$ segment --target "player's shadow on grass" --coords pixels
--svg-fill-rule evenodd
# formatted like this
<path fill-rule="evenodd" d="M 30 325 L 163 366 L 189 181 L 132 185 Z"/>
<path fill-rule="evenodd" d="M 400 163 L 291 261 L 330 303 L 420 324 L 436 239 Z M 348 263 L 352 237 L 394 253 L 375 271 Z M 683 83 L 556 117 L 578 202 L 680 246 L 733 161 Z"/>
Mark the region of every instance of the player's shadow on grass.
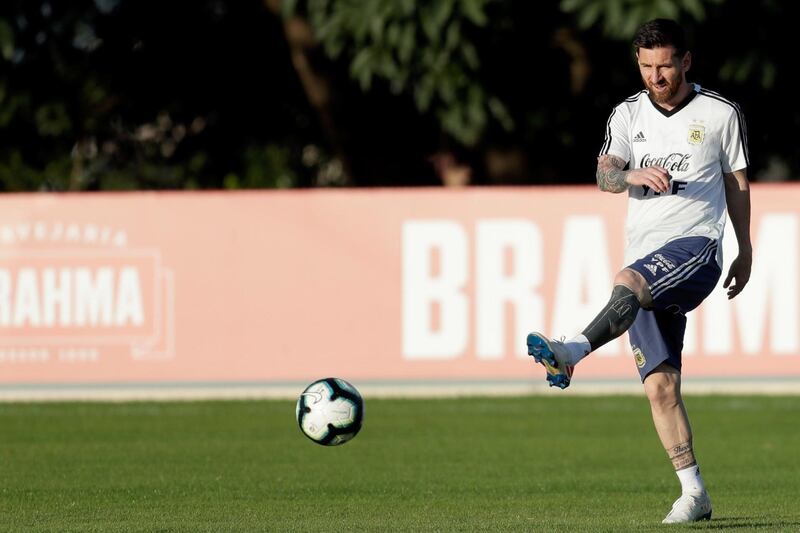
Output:
<path fill-rule="evenodd" d="M 800 517 L 777 517 L 773 519 L 763 518 L 737 517 L 723 517 L 719 518 L 713 518 L 709 521 L 692 524 L 692 529 L 715 530 L 736 529 L 747 528 L 756 530 L 761 529 L 777 530 L 779 531 L 800 529 Z"/>

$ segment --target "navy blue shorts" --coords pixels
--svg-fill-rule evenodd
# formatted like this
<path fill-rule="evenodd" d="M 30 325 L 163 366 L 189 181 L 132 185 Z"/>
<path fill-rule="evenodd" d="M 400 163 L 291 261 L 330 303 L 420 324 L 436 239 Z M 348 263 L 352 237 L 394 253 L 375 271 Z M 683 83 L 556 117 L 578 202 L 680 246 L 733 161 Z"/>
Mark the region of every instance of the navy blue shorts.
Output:
<path fill-rule="evenodd" d="M 695 309 L 712 291 L 720 278 L 721 270 L 716 260 L 718 241 L 703 237 L 686 237 L 672 241 L 626 267 L 640 273 L 648 283 L 653 300 L 651 309 L 640 309 L 632 326 L 628 331 L 635 361 L 642 380 L 664 361 L 681 371 L 681 356 L 686 323 L 685 313 Z"/>

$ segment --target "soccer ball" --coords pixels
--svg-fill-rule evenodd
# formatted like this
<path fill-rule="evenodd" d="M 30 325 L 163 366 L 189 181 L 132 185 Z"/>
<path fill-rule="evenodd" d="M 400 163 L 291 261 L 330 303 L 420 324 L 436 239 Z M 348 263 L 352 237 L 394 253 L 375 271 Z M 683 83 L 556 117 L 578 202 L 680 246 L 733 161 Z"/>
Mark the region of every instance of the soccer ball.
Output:
<path fill-rule="evenodd" d="M 301 431 L 311 440 L 322 445 L 331 446 L 343 444 L 354 437 L 361 429 L 364 411 L 364 405 L 362 397 L 355 387 L 346 381 L 338 378 L 324 378 L 311 383 L 301 394 L 298 400 L 296 408 L 296 416 Z"/>

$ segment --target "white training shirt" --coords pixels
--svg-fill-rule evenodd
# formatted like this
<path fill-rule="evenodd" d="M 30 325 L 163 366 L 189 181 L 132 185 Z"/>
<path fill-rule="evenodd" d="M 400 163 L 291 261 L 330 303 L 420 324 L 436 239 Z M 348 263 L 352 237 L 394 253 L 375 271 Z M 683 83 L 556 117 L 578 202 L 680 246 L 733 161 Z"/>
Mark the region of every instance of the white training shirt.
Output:
<path fill-rule="evenodd" d="M 721 240 L 726 219 L 726 204 L 723 174 L 748 167 L 747 135 L 744 117 L 738 105 L 714 92 L 693 84 L 693 90 L 685 100 L 669 112 L 653 103 L 645 89 L 615 107 L 607 123 L 605 141 L 599 155 L 611 154 L 622 158 L 633 169 L 656 165 L 665 168 L 670 175 L 671 187 L 667 192 L 660 194 L 642 186 L 630 186 L 629 191 L 625 264 L 630 264 L 674 239 L 689 236 L 702 236 Z M 722 265 L 721 245 L 718 249 L 717 262 Z"/>

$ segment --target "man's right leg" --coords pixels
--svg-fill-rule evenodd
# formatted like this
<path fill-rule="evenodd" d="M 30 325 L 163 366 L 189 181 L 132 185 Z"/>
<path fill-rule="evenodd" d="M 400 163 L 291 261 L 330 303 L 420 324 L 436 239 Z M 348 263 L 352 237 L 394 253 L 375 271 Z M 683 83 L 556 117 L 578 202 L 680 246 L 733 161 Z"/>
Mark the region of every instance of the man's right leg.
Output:
<path fill-rule="evenodd" d="M 692 448 L 692 433 L 687 414 L 680 393 L 680 374 L 678 370 L 666 363 L 662 363 L 644 379 L 644 389 L 650 403 L 653 421 L 659 437 L 676 471 L 695 465 L 696 463 Z"/>
<path fill-rule="evenodd" d="M 711 502 L 707 492 L 694 455 L 692 443 L 692 432 L 680 391 L 680 372 L 667 363 L 662 363 L 644 379 L 644 388 L 650 403 L 653 421 L 659 437 L 673 465 L 682 487 L 682 493 L 665 519 L 664 523 L 684 523 L 711 518 Z"/>

